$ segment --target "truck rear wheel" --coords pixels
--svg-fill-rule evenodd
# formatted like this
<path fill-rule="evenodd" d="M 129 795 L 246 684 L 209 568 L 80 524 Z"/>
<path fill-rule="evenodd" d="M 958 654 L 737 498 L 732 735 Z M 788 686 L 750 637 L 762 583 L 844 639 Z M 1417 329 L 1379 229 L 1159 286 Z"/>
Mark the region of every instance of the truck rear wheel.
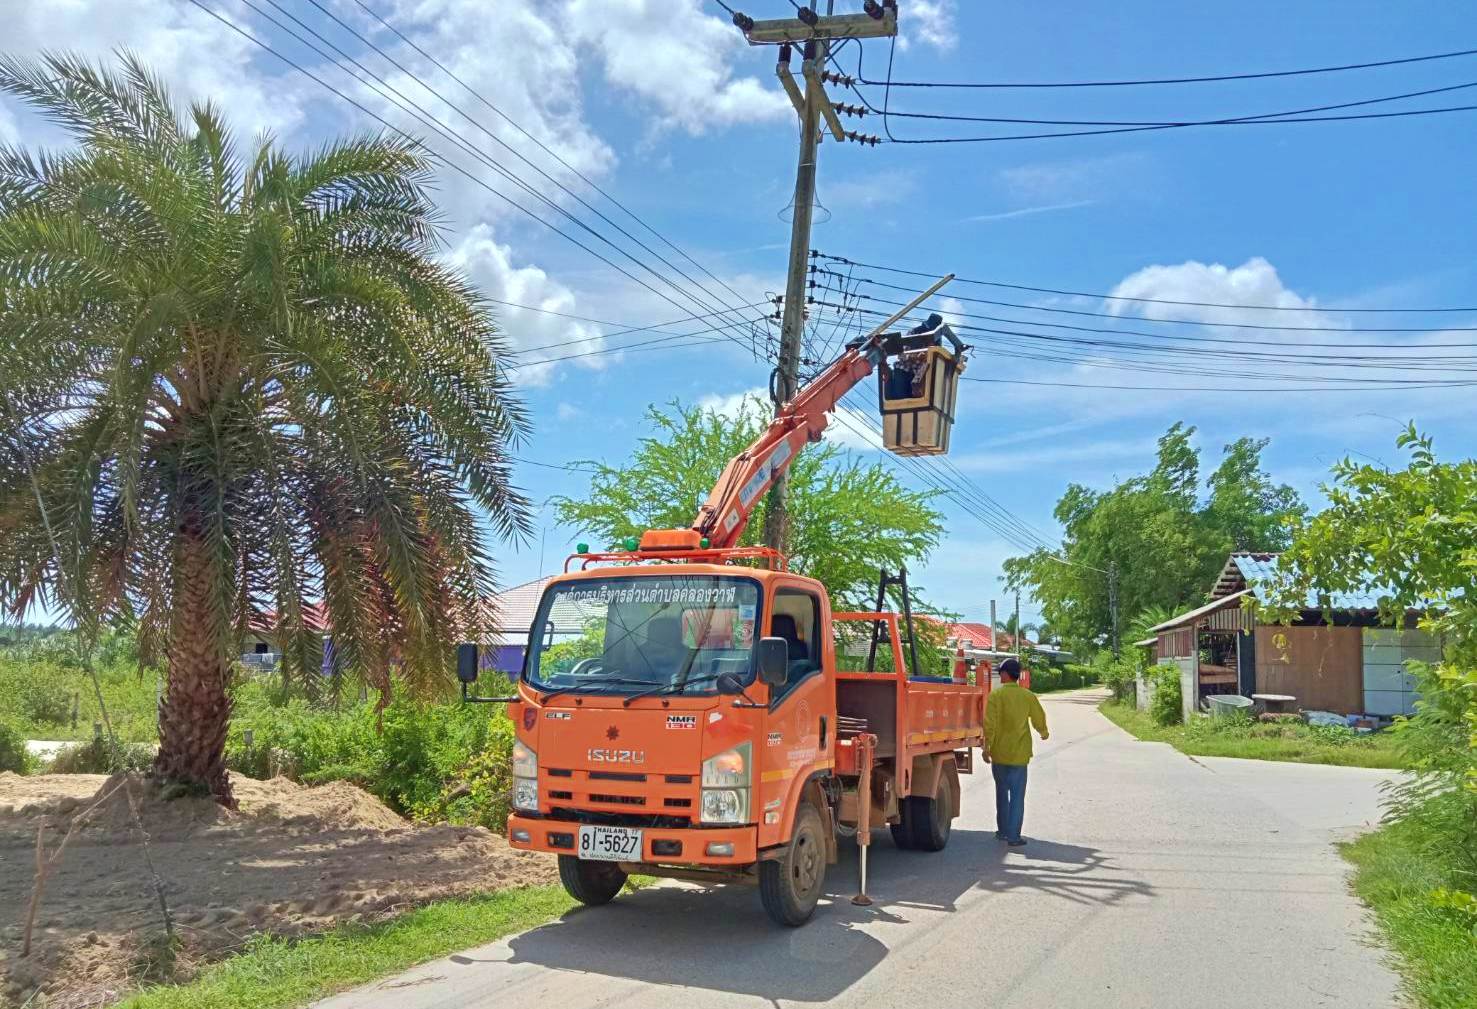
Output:
<path fill-rule="evenodd" d="M 910 797 L 904 801 L 907 807 L 903 823 L 909 829 L 911 845 L 914 849 L 935 852 L 943 850 L 951 837 L 952 824 L 953 796 L 950 775 L 940 774 L 934 798 Z"/>
<path fill-rule="evenodd" d="M 582 860 L 574 856 L 560 855 L 558 859 L 558 867 L 561 883 L 572 898 L 588 906 L 599 906 L 610 902 L 621 890 L 627 879 L 627 874 L 613 863 Z"/>
<path fill-rule="evenodd" d="M 822 818 L 814 806 L 807 801 L 797 810 L 790 844 L 782 857 L 763 861 L 758 865 L 761 900 L 766 911 L 777 924 L 793 928 L 803 924 L 813 915 L 823 889 L 827 860 Z"/>

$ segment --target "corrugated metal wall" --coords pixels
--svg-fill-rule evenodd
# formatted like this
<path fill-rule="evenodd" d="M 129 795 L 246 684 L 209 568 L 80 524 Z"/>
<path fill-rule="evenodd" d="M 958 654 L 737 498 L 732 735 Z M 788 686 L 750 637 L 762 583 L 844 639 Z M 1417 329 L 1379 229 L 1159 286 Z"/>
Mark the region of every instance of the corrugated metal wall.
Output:
<path fill-rule="evenodd" d="M 1297 706 L 1305 710 L 1324 710 L 1343 714 L 1362 713 L 1364 704 L 1362 629 L 1355 627 L 1296 627 L 1262 626 L 1255 634 L 1257 692 L 1290 695 L 1297 699 Z"/>

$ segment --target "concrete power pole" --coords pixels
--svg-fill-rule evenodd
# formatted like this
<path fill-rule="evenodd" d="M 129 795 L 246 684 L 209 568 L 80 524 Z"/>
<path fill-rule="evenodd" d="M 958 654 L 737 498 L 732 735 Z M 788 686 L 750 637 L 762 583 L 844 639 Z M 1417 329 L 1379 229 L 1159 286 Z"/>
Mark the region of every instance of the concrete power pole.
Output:
<path fill-rule="evenodd" d="M 1020 596 L 1018 590 L 1014 597 L 1014 613 L 1015 631 L 1013 635 L 1013 640 L 1015 657 L 1019 663 L 1021 655 L 1021 643 L 1020 606 Z"/>
<path fill-rule="evenodd" d="M 779 353 L 772 389 L 776 413 L 796 395 L 803 340 L 811 231 L 816 182 L 817 156 L 823 121 L 838 142 L 851 139 L 842 128 L 820 76 L 826 69 L 832 39 L 885 37 L 896 34 L 896 4 L 875 6 L 878 13 L 834 15 L 834 0 L 827 0 L 826 14 L 822 17 L 806 6 L 797 18 L 757 22 L 736 14 L 735 19 L 752 43 L 779 43 L 782 47 L 777 73 L 799 117 L 800 135 L 787 280 Z M 779 474 L 768 493 L 763 542 L 774 549 L 784 550 L 788 528 L 787 502 L 789 477 L 787 472 Z M 804 95 L 789 72 L 790 43 L 803 44 Z"/>
<path fill-rule="evenodd" d="M 1121 648 L 1121 638 L 1119 612 L 1118 585 L 1118 577 L 1116 561 L 1110 560 L 1107 573 L 1108 581 L 1109 602 L 1112 628 L 1112 654 L 1115 659 L 1120 658 Z"/>

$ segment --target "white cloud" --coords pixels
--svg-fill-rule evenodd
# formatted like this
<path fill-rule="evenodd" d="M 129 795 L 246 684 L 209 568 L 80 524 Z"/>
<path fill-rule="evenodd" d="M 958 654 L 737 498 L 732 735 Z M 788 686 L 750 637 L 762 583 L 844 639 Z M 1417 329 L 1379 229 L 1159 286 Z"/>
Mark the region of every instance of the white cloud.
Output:
<path fill-rule="evenodd" d="M 482 224 L 472 228 L 447 256 L 449 262 L 466 273 L 486 297 L 544 311 L 533 311 L 497 304 L 493 306 L 500 328 L 515 351 L 524 352 L 526 361 L 534 362 L 602 350 L 607 345 L 599 326 L 546 313 L 577 314 L 574 292 L 534 265 L 516 266 L 511 248 L 496 241 L 491 225 Z M 546 385 L 561 362 L 524 364 L 517 371 L 519 382 L 530 385 Z M 567 363 L 598 370 L 612 361 L 610 354 L 575 358 Z"/>
<path fill-rule="evenodd" d="M 733 420 L 738 419 L 745 410 L 766 410 L 768 402 L 768 391 L 761 387 L 756 387 L 730 394 L 708 394 L 699 399 L 697 405 L 702 410 L 714 412 L 723 417 Z"/>
<path fill-rule="evenodd" d="M 20 138 L 19 133 L 14 116 L 7 107 L 4 100 L 0 100 L 0 143 L 13 144 L 18 142 Z"/>
<path fill-rule="evenodd" d="M 225 112 L 231 128 L 243 139 L 265 129 L 283 134 L 302 122 L 305 87 L 317 87 L 284 67 L 268 72 L 254 62 L 263 53 L 256 45 L 190 4 L 157 0 L 48 0 L 8 5 L 5 26 L 5 49 L 13 55 L 36 56 L 44 49 L 63 48 L 111 65 L 116 48 L 133 50 L 169 86 L 177 102 L 210 98 Z M 240 25 L 248 24 L 247 8 L 236 0 L 226 0 L 221 14 Z"/>
<path fill-rule="evenodd" d="M 860 177 L 820 183 L 817 187 L 818 200 L 836 210 L 845 208 L 870 209 L 902 203 L 913 197 L 918 187 L 919 178 L 917 171 L 888 169 Z"/>
<path fill-rule="evenodd" d="M 1107 301 L 1107 310 L 1118 315 L 1136 314 L 1149 319 L 1220 323 L 1287 325 L 1305 327 L 1339 327 L 1338 321 L 1317 310 L 1314 300 L 1302 297 L 1284 285 L 1274 266 L 1262 257 L 1254 257 L 1237 267 L 1191 261 L 1172 266 L 1156 265 L 1139 270 L 1116 285 L 1110 293 L 1114 297 L 1151 299 L 1155 301 Z M 1211 307 L 1183 304 L 1161 304 L 1156 301 L 1191 302 L 1230 306 L 1272 306 L 1293 311 L 1266 312 L 1237 307 Z"/>
<path fill-rule="evenodd" d="M 915 41 L 942 50 L 952 50 L 957 42 L 957 30 L 954 22 L 955 12 L 955 0 L 911 0 L 900 7 L 898 46 L 906 51 Z"/>
<path fill-rule="evenodd" d="M 599 53 L 608 82 L 643 100 L 663 114 L 662 126 L 674 126 L 695 134 L 738 123 L 776 120 L 795 113 L 776 88 L 764 86 L 755 76 L 736 76 L 733 64 L 741 58 L 746 66 L 753 65 L 751 52 L 736 29 L 721 18 L 703 13 L 699 0 L 570 0 L 563 9 L 563 24 L 568 36 Z"/>
<path fill-rule="evenodd" d="M 585 415 L 585 412 L 580 408 L 568 402 L 562 401 L 556 406 L 556 415 L 558 420 L 566 422 L 577 419 Z"/>

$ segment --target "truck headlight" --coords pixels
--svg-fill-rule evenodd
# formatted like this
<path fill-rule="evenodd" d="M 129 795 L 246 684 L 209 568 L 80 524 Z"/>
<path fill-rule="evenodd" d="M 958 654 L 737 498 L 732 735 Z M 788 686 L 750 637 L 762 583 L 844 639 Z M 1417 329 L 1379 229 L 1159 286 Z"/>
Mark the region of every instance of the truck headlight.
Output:
<path fill-rule="evenodd" d="M 515 741 L 512 752 L 512 768 L 514 779 L 512 806 L 516 809 L 531 812 L 539 811 L 537 776 L 537 760 L 535 752 L 521 741 Z"/>
<path fill-rule="evenodd" d="M 699 820 L 706 824 L 740 824 L 748 822 L 749 817 L 752 771 L 752 746 L 747 742 L 716 755 L 702 763 L 702 795 Z"/>
<path fill-rule="evenodd" d="M 515 809 L 536 813 L 539 809 L 537 778 L 515 778 L 512 804 Z"/>
<path fill-rule="evenodd" d="M 742 824 L 748 821 L 749 789 L 705 789 L 702 794 L 701 822 L 712 824 Z"/>

